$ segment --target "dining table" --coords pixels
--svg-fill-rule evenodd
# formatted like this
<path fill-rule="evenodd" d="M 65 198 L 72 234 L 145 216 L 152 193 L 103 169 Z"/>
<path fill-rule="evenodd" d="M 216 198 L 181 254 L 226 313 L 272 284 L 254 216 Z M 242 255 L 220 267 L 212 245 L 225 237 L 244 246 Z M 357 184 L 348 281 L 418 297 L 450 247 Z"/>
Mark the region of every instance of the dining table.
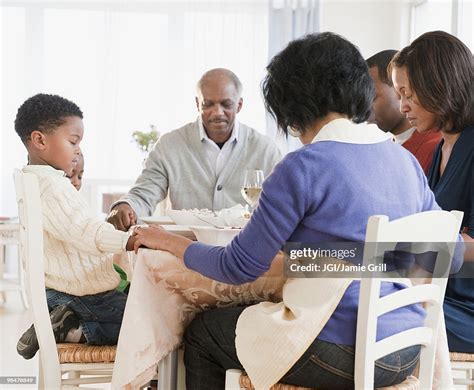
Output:
<path fill-rule="evenodd" d="M 172 390 L 177 389 L 176 375 L 177 359 L 177 348 L 181 345 L 185 329 L 197 313 L 214 308 L 221 308 L 239 305 L 248 305 L 264 301 L 281 302 L 283 289 L 287 279 L 284 272 L 285 254 L 280 251 L 273 261 L 270 269 L 253 282 L 240 285 L 231 285 L 213 280 L 187 268 L 182 260 L 165 251 L 146 249 L 139 249 L 138 253 L 128 252 L 122 255 L 117 255 L 115 260 L 132 278 L 118 343 L 112 379 L 112 389 L 138 389 L 156 377 L 158 371 L 160 388 Z M 452 381 L 444 318 L 440 318 L 433 384 L 433 389 L 448 389 Z M 164 227 L 191 238 L 190 229 L 166 224 Z M 414 284 L 430 282 L 426 275 L 415 274 L 412 280 Z"/>
<path fill-rule="evenodd" d="M 156 376 L 158 366 L 160 362 L 159 382 L 162 388 L 176 388 L 175 378 L 169 377 L 175 375 L 176 363 L 176 349 L 181 345 L 185 328 L 199 312 L 213 308 L 220 308 L 239 305 L 245 305 L 265 301 L 279 302 L 282 298 L 282 290 L 286 280 L 283 270 L 284 256 L 282 252 L 277 255 L 268 271 L 253 282 L 240 285 L 231 285 L 213 280 L 187 268 L 182 260 L 167 252 L 147 249 L 140 249 L 137 254 L 131 252 L 116 258 L 116 262 L 132 277 L 118 343 L 112 379 L 112 389 L 138 389 Z M 167 227 L 175 232 L 179 230 L 186 236 L 186 230 Z"/>

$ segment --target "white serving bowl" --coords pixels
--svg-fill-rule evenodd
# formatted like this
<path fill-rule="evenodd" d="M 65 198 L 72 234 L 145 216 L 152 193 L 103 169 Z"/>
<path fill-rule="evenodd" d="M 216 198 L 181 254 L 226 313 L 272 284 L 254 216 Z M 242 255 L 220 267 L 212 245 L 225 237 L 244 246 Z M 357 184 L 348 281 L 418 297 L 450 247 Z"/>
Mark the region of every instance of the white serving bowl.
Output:
<path fill-rule="evenodd" d="M 241 229 L 223 228 L 218 228 L 207 226 L 190 226 L 189 228 L 194 232 L 196 237 L 198 241 L 207 244 L 220 246 L 224 246 L 231 242 L 234 237 L 240 233 Z"/>

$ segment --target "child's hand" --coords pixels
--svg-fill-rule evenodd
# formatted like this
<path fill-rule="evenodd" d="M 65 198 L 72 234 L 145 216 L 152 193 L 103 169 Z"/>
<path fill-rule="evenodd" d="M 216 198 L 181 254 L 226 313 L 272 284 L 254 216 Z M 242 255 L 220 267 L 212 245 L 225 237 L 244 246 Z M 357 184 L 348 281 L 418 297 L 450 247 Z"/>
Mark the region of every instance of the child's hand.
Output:
<path fill-rule="evenodd" d="M 128 240 L 126 246 L 126 250 L 129 251 L 133 251 L 134 249 L 134 245 L 137 238 L 137 236 L 133 235 L 131 235 Z"/>

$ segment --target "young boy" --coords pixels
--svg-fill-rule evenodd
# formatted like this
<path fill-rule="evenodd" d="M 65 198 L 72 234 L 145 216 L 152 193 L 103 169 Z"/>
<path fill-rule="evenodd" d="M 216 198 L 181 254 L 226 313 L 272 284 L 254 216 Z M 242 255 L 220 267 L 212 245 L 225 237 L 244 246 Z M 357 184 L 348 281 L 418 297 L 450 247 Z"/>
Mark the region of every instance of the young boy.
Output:
<path fill-rule="evenodd" d="M 82 186 L 82 180 L 84 172 L 84 157 L 81 151 L 76 167 L 73 169 L 72 174 L 69 178 L 72 185 L 79 191 Z M 116 290 L 120 291 L 129 293 L 128 292 L 130 282 L 127 279 L 127 274 L 119 265 L 114 263 L 114 267 L 115 271 L 119 273 L 121 279 L 119 284 Z"/>
<path fill-rule="evenodd" d="M 83 137 L 83 114 L 75 103 L 56 95 L 38 94 L 25 101 L 19 109 L 15 121 L 15 129 L 28 150 L 28 164 L 22 170 L 38 176 L 43 217 L 45 278 L 47 299 L 54 333 L 57 342 L 85 342 L 92 345 L 114 345 L 117 341 L 127 296 L 116 288 L 120 285 L 120 275 L 114 270 L 112 254 L 132 249 L 134 240 L 129 234 L 115 229 L 111 224 L 96 219 L 89 209 L 87 203 L 67 178 L 72 176 L 80 158 L 80 143 Z M 17 346 L 17 352 L 27 359 L 32 358 L 39 348 L 34 329 L 32 325 L 20 339 Z"/>

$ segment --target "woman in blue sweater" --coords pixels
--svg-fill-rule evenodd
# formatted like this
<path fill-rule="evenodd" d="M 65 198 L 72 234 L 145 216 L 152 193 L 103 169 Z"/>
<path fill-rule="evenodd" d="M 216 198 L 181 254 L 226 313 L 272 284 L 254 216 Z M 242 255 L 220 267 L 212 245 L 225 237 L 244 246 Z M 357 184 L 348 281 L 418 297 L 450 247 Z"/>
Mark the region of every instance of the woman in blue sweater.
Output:
<path fill-rule="evenodd" d="M 391 137 L 376 127 L 365 122 L 369 116 L 375 91 L 366 64 L 355 45 L 334 33 L 321 33 L 307 36 L 292 42 L 269 63 L 263 86 L 265 103 L 283 133 L 298 136 L 305 146 L 287 155 L 275 168 L 264 184 L 258 206 L 244 229 L 225 247 L 215 247 L 188 240 L 154 227 L 138 229 L 137 249 L 139 245 L 168 251 L 184 260 L 187 267 L 216 280 L 233 284 L 253 281 L 268 270 L 274 257 L 286 242 L 320 243 L 364 241 L 368 217 L 375 215 L 386 215 L 393 219 L 428 210 L 439 209 L 419 164 L 409 152 L 392 141 Z M 354 350 L 359 289 L 359 282 L 355 281 L 348 286 L 329 319 L 308 348 L 297 356 L 280 382 L 302 386 L 333 389 L 354 387 Z M 226 369 L 243 368 L 237 356 L 235 344 L 237 322 L 245 307 L 212 310 L 198 315 L 188 328 L 185 337 L 186 384 L 188 389 L 223 389 Z M 420 346 L 413 346 L 383 357 L 376 362 L 374 387 L 380 387 L 400 383 L 412 372 L 418 361 Z M 424 312 L 419 306 L 411 305 L 379 317 L 377 340 L 423 324 Z M 404 288 L 403 284 L 384 282 L 382 296 Z M 290 338 L 300 338 L 300 329 L 291 329 Z M 278 340 L 283 335 L 275 334 L 269 337 Z M 254 329 L 264 335 L 268 329 Z M 260 353 L 256 344 L 255 354 Z"/>
<path fill-rule="evenodd" d="M 445 210 L 460 210 L 464 212 L 462 224 L 462 237 L 466 244 L 465 262 L 459 273 L 448 281 L 444 305 L 444 309 L 449 349 L 455 352 L 474 353 L 474 182 L 474 73 L 473 56 L 469 48 L 457 38 L 445 32 L 433 31 L 424 34 L 396 55 L 391 63 L 393 81 L 401 100 L 401 110 L 409 119 L 412 125 L 417 127 L 417 132 L 423 132 L 436 127 L 442 132 L 442 140 L 435 151 L 431 168 L 428 175 L 428 182 L 435 195 L 437 203 Z"/>

